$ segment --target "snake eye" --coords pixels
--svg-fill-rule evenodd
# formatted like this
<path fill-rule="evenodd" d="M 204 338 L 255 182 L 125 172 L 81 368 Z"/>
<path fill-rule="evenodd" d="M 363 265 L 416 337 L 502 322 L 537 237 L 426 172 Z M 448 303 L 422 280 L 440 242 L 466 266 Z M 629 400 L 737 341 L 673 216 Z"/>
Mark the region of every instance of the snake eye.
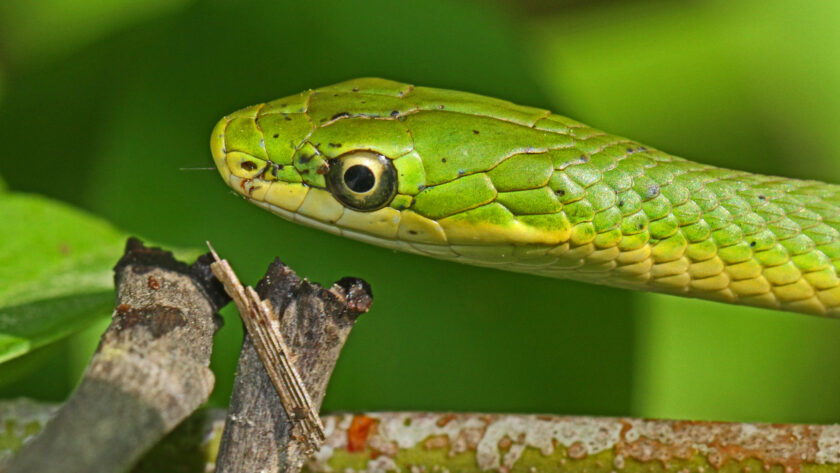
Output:
<path fill-rule="evenodd" d="M 334 196 L 345 205 L 353 209 L 361 211 L 372 211 L 383 207 L 389 203 L 396 193 L 397 185 L 397 175 L 394 167 L 390 160 L 386 157 L 370 151 L 352 151 L 330 160 L 329 165 L 329 170 L 326 176 L 327 187 Z"/>

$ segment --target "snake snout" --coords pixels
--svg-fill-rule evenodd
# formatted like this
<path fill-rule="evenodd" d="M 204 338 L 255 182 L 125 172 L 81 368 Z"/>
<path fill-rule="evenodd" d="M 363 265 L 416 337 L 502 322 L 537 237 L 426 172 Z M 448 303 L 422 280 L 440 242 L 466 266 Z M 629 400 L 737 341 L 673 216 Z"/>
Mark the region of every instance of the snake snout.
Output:
<path fill-rule="evenodd" d="M 211 135 L 211 151 L 217 168 L 225 180 L 229 180 L 231 174 L 242 179 L 253 179 L 265 169 L 270 160 L 266 148 L 264 135 L 257 123 L 256 112 L 248 113 L 248 109 L 244 109 L 224 118 L 217 123 Z"/>
<path fill-rule="evenodd" d="M 225 158 L 226 153 L 224 143 L 224 135 L 228 122 L 227 118 L 222 118 L 215 126 L 211 134 L 210 145 L 214 163 L 225 181 L 228 181 L 230 171 L 227 167 Z"/>

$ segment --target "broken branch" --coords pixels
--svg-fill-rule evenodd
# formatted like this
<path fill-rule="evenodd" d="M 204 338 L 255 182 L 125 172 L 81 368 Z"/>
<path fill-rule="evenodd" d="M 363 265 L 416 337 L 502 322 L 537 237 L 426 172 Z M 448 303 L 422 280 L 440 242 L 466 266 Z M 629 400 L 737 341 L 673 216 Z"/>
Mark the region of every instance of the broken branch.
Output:
<path fill-rule="evenodd" d="M 220 473 L 264 471 L 297 472 L 312 450 L 317 450 L 325 437 L 317 415 L 329 378 L 339 354 L 358 316 L 369 309 L 372 299 L 369 286 L 363 281 L 355 278 L 343 278 L 328 289 L 301 279 L 285 265 L 275 259 L 255 291 L 249 288 L 233 288 L 230 293 L 235 294 L 247 332 L 243 342 L 234 390 L 215 470 Z M 216 268 L 226 273 L 228 269 L 220 265 Z M 223 278 L 233 281 L 235 276 Z"/>
<path fill-rule="evenodd" d="M 112 322 L 104 334 L 78 388 L 40 435 L 24 446 L 8 467 L 8 473 L 27 472 L 52 473 L 125 471 L 161 438 L 206 401 L 213 387 L 214 377 L 209 367 L 212 339 L 215 329 L 214 314 L 228 299 L 209 270 L 210 258 L 205 254 L 192 266 L 176 261 L 170 253 L 154 248 L 147 248 L 137 239 L 128 240 L 125 253 L 115 269 L 117 303 Z"/>

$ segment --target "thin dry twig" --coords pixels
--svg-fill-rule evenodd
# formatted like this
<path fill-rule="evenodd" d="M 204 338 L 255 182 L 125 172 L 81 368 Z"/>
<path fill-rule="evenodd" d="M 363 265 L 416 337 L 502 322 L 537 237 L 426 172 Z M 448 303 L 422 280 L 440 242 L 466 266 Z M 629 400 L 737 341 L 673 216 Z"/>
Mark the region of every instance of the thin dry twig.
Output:
<path fill-rule="evenodd" d="M 300 438 L 304 446 L 304 453 L 308 455 L 318 450 L 326 438 L 322 423 L 300 376 L 290 360 L 290 352 L 280 332 L 279 320 L 250 286 L 246 287 L 241 283 L 227 260 L 221 259 L 209 243 L 207 244 L 215 261 L 211 266 L 213 273 L 223 284 L 227 293 L 234 301 L 249 335 L 273 385 L 281 399 L 283 407 L 288 417 L 301 432 Z"/>

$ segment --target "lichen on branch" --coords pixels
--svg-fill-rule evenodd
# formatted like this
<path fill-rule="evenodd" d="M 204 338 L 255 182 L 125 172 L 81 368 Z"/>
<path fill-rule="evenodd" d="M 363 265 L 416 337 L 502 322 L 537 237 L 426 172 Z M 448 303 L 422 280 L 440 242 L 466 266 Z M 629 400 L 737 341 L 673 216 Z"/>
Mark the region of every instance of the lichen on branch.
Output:
<path fill-rule="evenodd" d="M 303 469 L 311 473 L 342 472 L 453 472 L 676 473 L 836 473 L 840 468 L 840 425 L 795 425 L 653 420 L 625 418 L 575 417 L 523 415 L 425 413 L 402 412 L 328 415 L 322 416 L 328 437 L 323 447 Z M 166 438 L 142 460 L 135 473 L 148 472 L 193 471 L 173 468 L 189 456 L 197 473 L 212 467 L 215 462 L 225 416 L 223 411 L 199 412 Z M 0 425 L 13 426 L 4 434 L 0 430 L 0 458 L 36 432 L 55 410 L 54 406 L 21 401 L 0 402 Z M 195 461 L 199 455 L 204 464 Z"/>

